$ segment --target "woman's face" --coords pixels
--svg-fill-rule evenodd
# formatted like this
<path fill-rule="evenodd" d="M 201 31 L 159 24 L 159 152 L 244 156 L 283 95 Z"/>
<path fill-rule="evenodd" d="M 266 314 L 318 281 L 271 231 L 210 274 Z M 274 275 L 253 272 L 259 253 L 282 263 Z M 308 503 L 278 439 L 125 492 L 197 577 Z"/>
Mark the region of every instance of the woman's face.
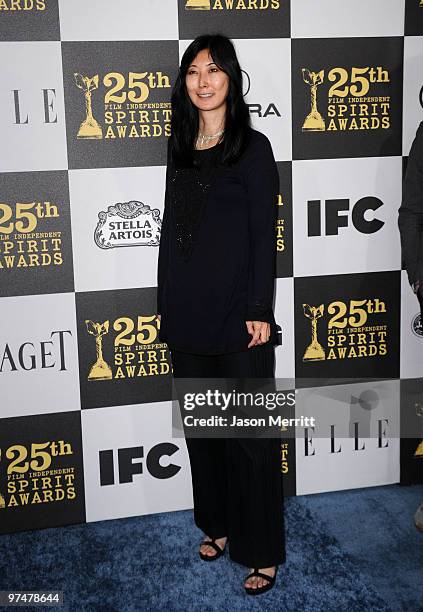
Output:
<path fill-rule="evenodd" d="M 207 49 L 203 49 L 197 54 L 192 63 L 188 68 L 185 81 L 188 95 L 193 104 L 200 110 L 207 111 L 214 110 L 224 105 L 228 93 L 229 85 L 229 76 L 219 68 L 214 62 Z"/>

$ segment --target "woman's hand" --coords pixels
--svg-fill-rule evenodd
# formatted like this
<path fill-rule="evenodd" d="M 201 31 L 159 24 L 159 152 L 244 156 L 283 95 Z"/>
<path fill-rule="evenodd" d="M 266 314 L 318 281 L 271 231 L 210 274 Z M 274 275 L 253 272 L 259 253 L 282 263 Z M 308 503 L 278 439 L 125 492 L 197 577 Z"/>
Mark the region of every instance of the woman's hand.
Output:
<path fill-rule="evenodd" d="M 249 334 L 253 336 L 249 344 L 248 343 L 248 348 L 254 346 L 263 344 L 269 340 L 270 334 L 270 324 L 266 322 L 258 321 L 246 321 L 247 329 Z"/>

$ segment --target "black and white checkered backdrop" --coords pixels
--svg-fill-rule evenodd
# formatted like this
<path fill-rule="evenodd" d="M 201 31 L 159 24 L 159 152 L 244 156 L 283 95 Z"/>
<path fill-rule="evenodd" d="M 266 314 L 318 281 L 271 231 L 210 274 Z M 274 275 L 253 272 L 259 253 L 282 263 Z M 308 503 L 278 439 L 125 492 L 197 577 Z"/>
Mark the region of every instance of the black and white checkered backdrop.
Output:
<path fill-rule="evenodd" d="M 283 345 L 276 348 L 276 377 L 383 377 L 391 379 L 374 387 L 378 398 L 371 422 L 385 422 L 384 436 L 363 441 L 327 439 L 285 442 L 281 449 L 281 470 L 288 495 L 398 482 L 401 478 L 399 437 L 389 436 L 389 427 L 399 421 L 401 385 L 422 374 L 423 334 L 416 301 L 402 269 L 397 219 L 404 162 L 423 112 L 423 5 L 415 0 L 183 0 L 0 0 L 0 533 L 188 508 L 192 503 L 188 457 L 183 439 L 172 438 L 169 382 L 171 367 L 168 350 L 157 338 L 158 322 L 155 310 L 157 256 L 163 210 L 166 144 L 170 129 L 170 95 L 182 53 L 195 35 L 218 31 L 232 38 L 243 70 L 245 96 L 255 128 L 269 136 L 280 172 L 277 233 L 276 319 L 283 331 Z M 360 423 L 360 383 L 323 390 L 298 389 L 297 410 L 300 415 L 311 407 L 333 412 L 333 424 L 354 414 Z"/>

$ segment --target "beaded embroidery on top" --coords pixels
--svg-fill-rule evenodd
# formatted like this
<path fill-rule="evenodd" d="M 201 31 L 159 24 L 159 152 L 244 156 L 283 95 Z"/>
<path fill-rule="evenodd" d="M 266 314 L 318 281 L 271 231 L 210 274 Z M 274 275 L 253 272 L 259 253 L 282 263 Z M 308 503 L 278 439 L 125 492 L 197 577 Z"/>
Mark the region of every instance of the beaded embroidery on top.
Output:
<path fill-rule="evenodd" d="M 171 195 L 176 241 L 180 254 L 185 261 L 188 261 L 195 245 L 202 216 L 204 211 L 207 193 L 211 185 L 215 167 L 213 162 L 202 167 L 182 168 L 173 169 L 170 178 Z"/>

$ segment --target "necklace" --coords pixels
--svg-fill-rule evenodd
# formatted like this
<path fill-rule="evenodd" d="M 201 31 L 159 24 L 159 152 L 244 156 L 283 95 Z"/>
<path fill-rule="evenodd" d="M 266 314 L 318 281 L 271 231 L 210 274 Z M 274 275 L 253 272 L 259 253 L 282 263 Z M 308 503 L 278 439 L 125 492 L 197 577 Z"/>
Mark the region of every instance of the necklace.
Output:
<path fill-rule="evenodd" d="M 215 138 L 224 134 L 224 130 L 225 129 L 221 130 L 215 134 L 211 135 L 206 135 L 200 132 L 199 131 L 199 135 L 197 139 L 197 148 L 203 147 L 204 144 L 207 144 Z"/>

